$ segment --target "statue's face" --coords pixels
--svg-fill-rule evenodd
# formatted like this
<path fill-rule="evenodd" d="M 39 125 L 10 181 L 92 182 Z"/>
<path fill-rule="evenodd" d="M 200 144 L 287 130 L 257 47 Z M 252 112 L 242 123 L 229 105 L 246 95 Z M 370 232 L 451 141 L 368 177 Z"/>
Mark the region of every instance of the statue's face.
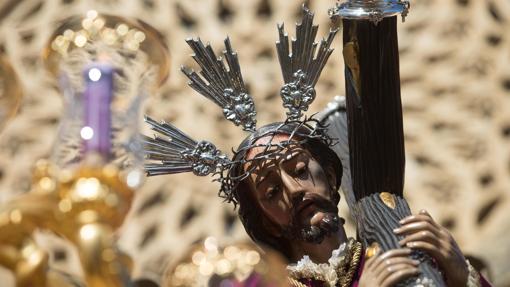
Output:
<path fill-rule="evenodd" d="M 271 231 L 276 236 L 282 236 L 291 239 L 299 239 L 310 242 L 321 242 L 325 236 L 339 229 L 337 205 L 331 200 L 331 193 L 335 192 L 336 180 L 333 170 L 325 170 L 309 151 L 298 145 L 287 147 L 276 159 L 261 160 L 246 164 L 245 169 L 254 168 L 250 176 L 251 191 L 257 203 L 273 227 Z M 248 152 L 246 158 L 251 159 L 263 151 L 264 147 L 255 147 Z M 288 136 L 284 135 L 276 135 L 271 142 L 287 140 Z M 256 143 L 260 144 L 269 139 L 263 138 Z"/>

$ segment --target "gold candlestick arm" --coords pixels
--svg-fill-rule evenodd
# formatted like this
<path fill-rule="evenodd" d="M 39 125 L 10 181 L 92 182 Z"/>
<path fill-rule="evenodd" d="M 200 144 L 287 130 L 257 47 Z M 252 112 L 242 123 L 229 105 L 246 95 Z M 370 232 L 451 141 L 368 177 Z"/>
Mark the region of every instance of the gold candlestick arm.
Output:
<path fill-rule="evenodd" d="M 120 178 L 117 169 L 110 166 L 104 167 L 81 167 L 70 176 L 68 172 L 64 172 L 56 179 L 39 170 L 35 172 L 34 188 L 31 192 L 8 202 L 0 208 L 0 264 L 13 272 L 19 287 L 32 286 L 53 287 L 51 281 L 47 281 L 48 269 L 48 254 L 38 247 L 32 237 L 35 230 L 43 229 L 52 231 L 71 241 L 77 248 L 85 277 L 85 281 L 89 287 L 125 286 L 128 282 L 132 263 L 128 256 L 119 251 L 115 244 L 114 232 L 122 223 L 131 205 L 134 194 Z"/>

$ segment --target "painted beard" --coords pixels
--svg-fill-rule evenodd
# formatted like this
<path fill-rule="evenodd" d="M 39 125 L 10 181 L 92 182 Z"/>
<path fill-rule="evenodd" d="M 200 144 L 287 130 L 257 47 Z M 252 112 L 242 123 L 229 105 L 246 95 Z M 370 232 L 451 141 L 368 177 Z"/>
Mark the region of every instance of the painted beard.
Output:
<path fill-rule="evenodd" d="M 311 243 L 318 244 L 322 242 L 327 237 L 336 232 L 340 229 L 341 221 L 340 217 L 338 215 L 338 208 L 333 202 L 317 194 L 308 194 L 301 198 L 296 200 L 293 205 L 291 221 L 288 225 L 282 227 L 282 236 L 287 239 L 292 240 L 300 240 Z M 320 220 L 318 224 L 304 224 L 300 222 L 299 208 L 296 208 L 305 200 L 310 200 L 317 208 L 317 212 L 324 212 L 324 217 Z"/>

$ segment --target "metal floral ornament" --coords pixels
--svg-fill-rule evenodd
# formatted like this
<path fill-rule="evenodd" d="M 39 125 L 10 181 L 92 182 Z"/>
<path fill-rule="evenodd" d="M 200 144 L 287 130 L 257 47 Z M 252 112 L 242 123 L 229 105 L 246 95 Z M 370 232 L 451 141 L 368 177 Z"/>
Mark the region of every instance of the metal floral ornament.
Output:
<path fill-rule="evenodd" d="M 224 40 L 226 49 L 223 54 L 227 62 L 228 68 L 224 65 L 222 58 L 216 56 L 212 48 L 209 44 L 205 46 L 200 39 L 186 39 L 187 42 L 194 52 L 193 59 L 198 63 L 202 70 L 200 72 L 201 76 L 189 68 L 183 67 L 181 69 L 186 76 L 190 79 L 189 85 L 198 92 L 222 108 L 226 119 L 232 122 L 237 126 L 242 126 L 244 131 L 254 131 L 256 124 L 256 114 L 253 99 L 247 93 L 242 76 L 237 55 L 233 50 L 229 38 Z"/>
<path fill-rule="evenodd" d="M 145 168 L 149 176 L 163 174 L 167 174 L 187 172 L 192 172 L 198 176 L 204 176 L 221 171 L 224 166 L 228 166 L 230 163 L 227 156 L 221 153 L 211 142 L 205 141 L 196 142 L 174 126 L 164 122 L 159 123 L 146 116 L 145 121 L 153 128 L 151 129 L 166 137 L 155 135 L 155 138 L 144 137 L 145 151 L 147 160 L 161 161 L 161 164 L 147 164 Z"/>
<path fill-rule="evenodd" d="M 193 174 L 200 176 L 204 176 L 209 174 L 215 172 L 217 168 L 221 169 L 223 164 L 227 164 L 228 160 L 227 156 L 222 154 L 215 146 L 215 145 L 207 141 L 200 141 L 194 149 L 183 152 L 182 155 L 184 159 L 192 163 Z"/>
<path fill-rule="evenodd" d="M 245 93 L 235 93 L 233 89 L 229 88 L 224 90 L 224 95 L 228 102 L 228 103 L 223 110 L 224 115 L 226 119 L 232 121 L 236 126 L 243 125 L 245 130 L 254 131 L 256 126 L 256 115 L 255 106 L 253 100 L 249 94 Z"/>
<path fill-rule="evenodd" d="M 281 89 L 280 93 L 283 101 L 283 106 L 288 109 L 287 116 L 292 119 L 298 120 L 302 115 L 302 111 L 306 111 L 315 98 L 316 94 L 315 89 L 311 86 L 305 84 L 306 74 L 300 70 L 293 74 L 295 80 L 289 83 L 284 85 Z"/>
<path fill-rule="evenodd" d="M 281 69 L 285 84 L 280 91 L 284 107 L 288 109 L 287 117 L 293 120 L 299 120 L 315 98 L 315 86 L 326 63 L 333 50 L 330 46 L 338 30 L 330 30 L 327 38 L 321 40 L 319 48 L 315 39 L 318 29 L 318 25 L 313 25 L 313 20 L 314 14 L 303 5 L 304 14 L 302 23 L 296 25 L 296 38 L 292 40 L 290 46 L 288 36 L 284 30 L 284 24 L 278 25 L 279 39 L 276 44 L 276 47 Z"/>

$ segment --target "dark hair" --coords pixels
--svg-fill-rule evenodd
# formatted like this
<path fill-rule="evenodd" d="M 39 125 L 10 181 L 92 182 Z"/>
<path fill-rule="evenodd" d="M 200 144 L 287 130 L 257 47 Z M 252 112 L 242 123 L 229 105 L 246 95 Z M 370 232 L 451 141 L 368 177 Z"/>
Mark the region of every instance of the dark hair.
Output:
<path fill-rule="evenodd" d="M 258 205 L 253 192 L 247 178 L 239 182 L 233 191 L 235 198 L 239 205 L 238 212 L 239 217 L 247 233 L 256 243 L 268 246 L 280 252 L 290 260 L 290 252 L 288 244 L 282 238 L 274 236 L 268 229 L 266 224 L 268 220 L 264 213 Z M 331 197 L 335 204 L 338 204 L 340 197 L 337 191 L 340 187 L 342 175 L 342 165 L 340 160 L 333 150 L 330 149 L 328 144 L 317 138 L 311 138 L 303 140 L 302 136 L 299 136 L 300 145 L 305 149 L 309 151 L 314 159 L 320 163 L 323 168 L 328 167 L 333 167 L 335 172 L 336 180 L 336 188 L 332 192 Z M 274 131 L 274 134 L 294 134 L 296 127 L 301 135 L 306 134 L 311 132 L 307 126 L 298 126 L 293 123 L 282 125 L 282 123 L 273 123 L 262 127 L 242 141 L 237 150 L 244 150 L 244 152 L 235 154 L 234 160 L 239 160 L 245 157 L 248 150 L 246 147 L 252 146 L 254 142 L 261 138 L 260 136 Z M 236 176 L 244 173 L 244 166 L 240 164 L 231 169 L 231 175 Z"/>

